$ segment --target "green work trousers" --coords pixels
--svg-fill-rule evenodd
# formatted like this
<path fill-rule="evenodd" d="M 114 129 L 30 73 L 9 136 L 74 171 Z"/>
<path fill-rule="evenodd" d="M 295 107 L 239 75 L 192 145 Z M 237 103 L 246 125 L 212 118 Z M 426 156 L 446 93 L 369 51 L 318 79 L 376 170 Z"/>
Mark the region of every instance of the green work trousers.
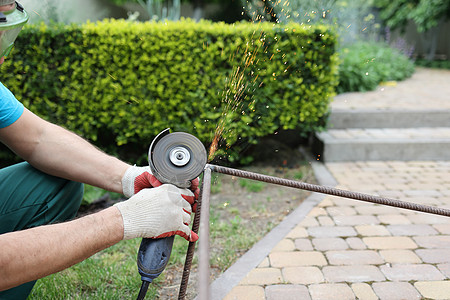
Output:
<path fill-rule="evenodd" d="M 24 162 L 0 170 L 0 234 L 26 229 L 42 225 L 62 222 L 74 218 L 80 206 L 83 194 L 83 185 L 79 183 L 70 181 L 45 174 Z M 0 299 L 26 299 L 30 293 L 36 281 L 33 281 L 0 293 Z M 25 268 L 22 272 L 28 272 Z"/>

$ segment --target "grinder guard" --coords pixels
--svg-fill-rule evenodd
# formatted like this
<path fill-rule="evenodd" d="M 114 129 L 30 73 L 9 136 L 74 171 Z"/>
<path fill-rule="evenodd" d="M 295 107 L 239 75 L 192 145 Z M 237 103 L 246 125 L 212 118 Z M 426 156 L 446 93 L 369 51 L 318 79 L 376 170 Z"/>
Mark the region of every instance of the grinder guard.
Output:
<path fill-rule="evenodd" d="M 150 146 L 148 155 L 150 168 L 154 176 L 162 183 L 169 183 L 181 188 L 190 188 L 190 181 L 199 176 L 203 171 L 207 161 L 207 155 L 204 145 L 195 137 L 187 133 L 181 132 L 170 133 L 170 129 L 165 129 L 153 140 Z"/>
<path fill-rule="evenodd" d="M 160 175 L 155 166 L 154 163 L 153 155 L 154 149 L 159 140 L 170 133 L 170 128 L 167 128 L 158 134 L 153 140 L 150 146 L 148 156 L 149 166 L 153 174 L 157 179 L 163 183 L 165 183 L 161 181 L 162 178 L 163 180 L 162 175 Z"/>

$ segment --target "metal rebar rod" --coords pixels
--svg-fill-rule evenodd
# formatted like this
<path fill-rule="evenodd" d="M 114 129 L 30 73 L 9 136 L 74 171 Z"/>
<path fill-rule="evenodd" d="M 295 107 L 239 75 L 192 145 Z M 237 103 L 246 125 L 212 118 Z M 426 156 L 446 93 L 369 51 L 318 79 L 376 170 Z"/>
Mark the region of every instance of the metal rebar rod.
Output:
<path fill-rule="evenodd" d="M 187 287 L 190 275 L 193 257 L 194 255 L 196 242 L 190 242 L 188 246 L 182 277 L 178 297 L 179 300 L 184 300 L 186 295 Z M 204 184 L 204 180 L 203 179 L 200 189 L 200 193 L 198 201 L 192 227 L 192 231 L 198 234 L 200 225 L 200 221 L 202 201 L 202 197 Z"/>
<path fill-rule="evenodd" d="M 207 165 L 206 167 L 211 169 L 214 172 L 265 182 L 315 192 L 352 199 L 406 209 L 450 217 L 450 210 L 442 208 L 424 205 L 387 198 L 343 190 L 329 187 L 311 184 L 293 180 L 284 179 L 272 176 L 264 175 L 247 171 L 240 170 L 214 165 Z"/>
<path fill-rule="evenodd" d="M 210 231 L 209 224 L 210 212 L 209 214 L 210 206 L 211 174 L 211 169 L 206 167 L 204 171 L 203 181 L 204 183 L 202 193 L 202 203 L 200 223 L 199 250 L 199 276 L 198 287 L 199 291 L 198 298 L 200 300 L 210 300 L 210 283 L 209 256 L 210 258 L 209 239 Z"/>

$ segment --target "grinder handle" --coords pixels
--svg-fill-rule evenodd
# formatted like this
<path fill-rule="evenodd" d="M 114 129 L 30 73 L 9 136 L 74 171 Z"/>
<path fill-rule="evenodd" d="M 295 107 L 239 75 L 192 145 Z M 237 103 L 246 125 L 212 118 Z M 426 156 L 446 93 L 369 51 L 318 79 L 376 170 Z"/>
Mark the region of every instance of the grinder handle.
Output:
<path fill-rule="evenodd" d="M 169 237 L 157 239 L 143 238 L 139 249 L 138 254 L 137 263 L 139 272 L 141 276 L 142 281 L 151 282 L 162 273 L 166 266 L 169 260 L 171 253 L 174 240 L 174 236 Z"/>

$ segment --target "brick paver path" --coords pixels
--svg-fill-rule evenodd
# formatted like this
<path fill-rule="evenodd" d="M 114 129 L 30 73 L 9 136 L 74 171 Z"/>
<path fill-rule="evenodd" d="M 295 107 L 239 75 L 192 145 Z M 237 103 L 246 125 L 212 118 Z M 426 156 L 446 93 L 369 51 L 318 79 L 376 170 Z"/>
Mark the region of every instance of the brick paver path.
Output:
<path fill-rule="evenodd" d="M 306 299 L 450 299 L 450 218 L 415 212 L 384 206 L 329 196 L 322 201 L 288 234 L 271 251 L 259 265 L 248 273 L 242 281 L 229 292 L 225 299 L 262 299 L 273 300 Z M 378 195 L 424 204 L 450 208 L 450 162 L 404 162 L 391 161 L 383 162 L 328 163 L 325 165 L 338 182 L 338 188 Z M 414 110 L 450 110 L 450 71 L 418 68 L 411 78 L 392 86 L 380 86 L 376 91 L 364 93 L 350 93 L 337 96 L 331 106 L 333 110 L 345 109 Z M 431 134 L 448 134 L 432 129 Z M 395 136 L 395 132 L 381 133 Z"/>
<path fill-rule="evenodd" d="M 252 270 L 224 299 L 236 299 L 388 299 L 450 299 L 450 218 L 415 212 L 368 203 L 329 196 L 310 212 L 271 252 L 258 267 Z M 339 184 L 338 188 L 389 197 L 412 202 L 450 208 L 450 162 L 393 162 L 380 162 L 330 163 L 326 165 Z"/>
<path fill-rule="evenodd" d="M 341 94 L 337 96 L 331 104 L 332 109 L 338 110 L 341 109 L 371 109 L 388 110 L 392 109 L 396 110 L 400 109 L 405 110 L 442 109 L 450 109 L 450 104 L 448 92 L 450 88 L 449 82 L 450 70 L 444 70 L 417 68 L 412 77 L 404 81 L 398 82 L 393 85 L 381 85 L 376 90 L 363 93 L 358 92 Z"/>

